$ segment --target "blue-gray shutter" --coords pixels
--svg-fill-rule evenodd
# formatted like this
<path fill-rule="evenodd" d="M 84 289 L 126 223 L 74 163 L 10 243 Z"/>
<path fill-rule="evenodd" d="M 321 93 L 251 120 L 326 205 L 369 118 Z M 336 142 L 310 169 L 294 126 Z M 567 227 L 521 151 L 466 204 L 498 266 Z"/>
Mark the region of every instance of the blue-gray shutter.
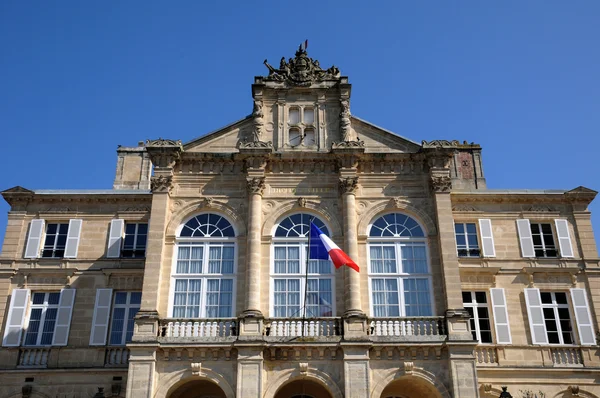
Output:
<path fill-rule="evenodd" d="M 31 221 L 30 226 L 27 242 L 24 258 L 38 258 L 40 255 L 40 250 L 42 238 L 44 231 L 45 221 L 42 219 L 35 219 Z"/>
<path fill-rule="evenodd" d="M 106 255 L 107 258 L 119 258 L 120 256 L 123 236 L 124 224 L 124 219 L 115 219 L 111 221 L 109 234 L 108 245 Z"/>
<path fill-rule="evenodd" d="M 82 219 L 71 219 L 69 222 L 69 226 L 67 236 L 64 258 L 76 258 L 77 256 L 82 224 Z"/>
<path fill-rule="evenodd" d="M 71 321 L 76 289 L 62 289 L 60 294 L 59 305 L 58 307 L 52 345 L 55 346 L 65 346 L 67 345 Z"/>
<path fill-rule="evenodd" d="M 97 289 L 97 291 L 90 338 L 89 345 L 106 345 L 107 333 L 108 333 L 112 295 L 113 289 Z"/>
<path fill-rule="evenodd" d="M 6 325 L 2 345 L 6 347 L 15 347 L 20 345 L 27 309 L 29 303 L 30 293 L 30 289 L 14 289 L 12 292 L 10 304 L 8 312 Z"/>
<path fill-rule="evenodd" d="M 569 230 L 569 226 L 567 220 L 563 219 L 555 219 L 555 225 L 557 233 L 560 250 L 560 256 L 566 258 L 570 258 L 574 257 L 572 245 Z"/>
<path fill-rule="evenodd" d="M 584 289 L 570 289 L 577 326 L 581 345 L 595 345 L 596 343 L 592 318 L 588 304 L 586 290 Z"/>
<path fill-rule="evenodd" d="M 522 254 L 522 257 L 535 257 L 535 251 L 534 249 L 530 223 L 528 219 L 517 219 L 517 226 Z"/>
<path fill-rule="evenodd" d="M 535 288 L 526 288 L 524 291 L 531 334 L 533 344 L 548 344 L 548 339 L 546 326 L 541 303 L 541 297 L 539 289 Z"/>

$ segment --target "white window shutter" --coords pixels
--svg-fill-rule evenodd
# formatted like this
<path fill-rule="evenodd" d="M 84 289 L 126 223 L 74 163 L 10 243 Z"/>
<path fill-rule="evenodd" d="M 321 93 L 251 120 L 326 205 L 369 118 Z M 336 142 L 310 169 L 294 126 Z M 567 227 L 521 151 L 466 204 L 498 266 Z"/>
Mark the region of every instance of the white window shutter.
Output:
<path fill-rule="evenodd" d="M 528 316 L 532 339 L 532 344 L 548 344 L 548 339 L 546 327 L 541 304 L 541 298 L 539 289 L 535 288 L 526 288 L 524 291 L 526 302 Z"/>
<path fill-rule="evenodd" d="M 595 345 L 596 341 L 594 333 L 594 329 L 585 289 L 577 289 L 570 289 L 577 326 L 581 345 Z"/>
<path fill-rule="evenodd" d="M 43 219 L 35 219 L 30 222 L 30 227 L 25 253 L 25 258 L 38 258 L 40 254 L 40 250 L 42 238 L 44 232 L 45 222 Z"/>
<path fill-rule="evenodd" d="M 530 223 L 528 219 L 517 219 L 517 226 L 520 242 L 522 253 L 522 257 L 535 257 L 535 253 L 534 249 Z"/>
<path fill-rule="evenodd" d="M 555 219 L 555 224 L 559 242 L 560 252 L 561 257 L 568 258 L 574 257 L 572 245 L 570 237 L 569 228 L 568 223 L 566 219 Z"/>
<path fill-rule="evenodd" d="M 82 219 L 70 219 L 69 226 L 67 236 L 64 258 L 76 258 L 77 256 L 79 242 L 80 238 L 82 223 Z"/>
<path fill-rule="evenodd" d="M 124 219 L 115 219 L 111 221 L 109 235 L 107 251 L 106 257 L 111 258 L 119 258 L 121 253 L 122 240 L 124 227 Z"/>
<path fill-rule="evenodd" d="M 65 346 L 67 345 L 71 321 L 76 289 L 62 289 L 60 294 L 59 305 L 58 307 L 55 325 L 52 346 Z"/>
<path fill-rule="evenodd" d="M 507 306 L 504 289 L 502 288 L 491 288 L 490 291 L 493 312 L 496 335 L 497 344 L 512 344 L 508 315 L 507 310 Z"/>
<path fill-rule="evenodd" d="M 479 219 L 480 232 L 481 236 L 483 257 L 496 257 L 492 228 L 491 219 Z"/>
<path fill-rule="evenodd" d="M 97 289 L 96 299 L 89 345 L 106 345 L 107 333 L 108 333 L 112 295 L 113 289 Z"/>
<path fill-rule="evenodd" d="M 6 347 L 14 347 L 20 345 L 27 309 L 30 298 L 30 289 L 14 289 L 12 292 L 11 300 L 8 312 L 6 325 L 2 345 Z"/>

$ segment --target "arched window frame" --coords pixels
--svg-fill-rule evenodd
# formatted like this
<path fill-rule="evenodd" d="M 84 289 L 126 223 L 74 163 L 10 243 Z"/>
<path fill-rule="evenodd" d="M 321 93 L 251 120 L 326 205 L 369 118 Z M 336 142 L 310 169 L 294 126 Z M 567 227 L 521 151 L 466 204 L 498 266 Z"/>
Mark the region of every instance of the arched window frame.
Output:
<path fill-rule="evenodd" d="M 237 232 L 232 222 L 224 215 L 214 212 L 203 212 L 187 218 L 178 228 L 175 241 L 170 278 L 170 288 L 168 310 L 169 317 L 173 318 L 184 319 L 233 318 L 236 313 L 238 255 Z M 209 222 L 211 216 L 219 217 L 225 220 L 232 228 L 233 236 L 189 237 L 182 237 L 181 234 L 186 224 L 195 218 L 209 214 Z M 175 312 L 175 300 L 177 280 L 183 280 L 188 279 L 187 287 L 190 280 L 200 281 L 199 291 L 193 290 L 201 296 L 197 308 L 197 316 L 188 316 L 187 307 L 193 307 L 188 304 L 190 292 L 188 288 L 186 298 L 186 314 L 179 316 Z M 202 248 L 201 272 L 191 272 L 183 273 L 178 271 L 178 266 L 180 251 L 182 247 L 190 247 L 188 268 L 192 266 L 192 248 Z M 221 272 L 208 273 L 211 252 L 211 248 L 221 248 Z M 223 272 L 223 254 L 226 247 L 232 247 L 232 272 Z M 218 314 L 214 316 L 208 312 L 208 293 L 219 294 L 217 309 Z M 220 309 L 222 296 L 230 293 L 231 308 L 228 314 L 222 316 Z M 209 280 L 219 280 L 219 291 L 207 291 Z M 231 291 L 222 291 L 223 281 L 230 281 Z"/>
<path fill-rule="evenodd" d="M 313 217 L 319 221 L 315 223 L 319 227 L 323 226 L 326 230 L 322 230 L 327 234 L 332 230 L 320 217 L 304 212 L 299 212 L 282 216 L 274 226 L 272 232 L 272 243 L 270 249 L 270 296 L 269 309 L 271 317 L 284 319 L 289 318 L 301 318 L 303 313 L 302 309 L 306 292 L 306 261 L 308 241 L 308 232 L 301 237 L 284 237 L 276 236 L 279 226 L 287 219 L 300 214 L 309 217 Z M 309 284 L 308 288 L 310 294 L 312 284 L 317 281 L 321 293 L 321 287 L 324 286 L 323 292 L 327 292 L 322 297 L 318 296 L 319 302 L 323 301 L 329 303 L 332 311 L 327 311 L 323 308 L 319 308 L 319 313 L 315 314 L 316 310 L 307 308 L 307 318 L 333 317 L 336 313 L 335 269 L 331 260 L 311 260 L 319 263 L 321 267 L 325 267 L 327 262 L 329 272 L 308 272 L 308 278 Z M 298 313 L 291 309 L 285 309 L 285 314 L 281 315 L 283 310 L 282 305 L 276 305 L 279 290 L 276 291 L 276 282 L 286 279 L 286 286 L 289 290 L 289 281 L 298 281 L 299 286 L 298 299 Z M 299 260 L 299 272 L 287 273 L 276 272 L 276 247 L 298 248 Z M 286 290 L 286 306 L 291 295 L 297 292 Z M 311 295 L 307 301 L 307 307 L 311 307 Z M 329 283 L 329 290 L 325 290 L 327 283 Z M 291 254 L 286 250 L 286 255 Z M 323 307 L 329 307 L 326 303 Z M 275 306 L 280 307 L 276 310 Z"/>
<path fill-rule="evenodd" d="M 435 314 L 435 305 L 433 293 L 433 284 L 431 270 L 431 260 L 427 236 L 423 225 L 411 215 L 400 212 L 389 212 L 391 213 L 380 214 L 372 220 L 367 229 L 367 253 L 368 275 L 368 286 L 371 316 L 384 318 L 432 316 Z M 397 214 L 408 217 L 416 222 L 422 232 L 422 236 L 371 236 L 373 225 L 381 218 L 392 214 Z M 415 315 L 412 310 L 407 310 L 405 280 L 415 280 L 414 287 L 418 287 L 416 280 L 427 281 L 427 295 L 429 302 L 429 311 Z M 383 247 L 393 248 L 396 261 L 396 272 L 376 272 L 373 268 L 372 248 L 377 245 L 381 247 L 383 255 Z M 404 261 L 397 262 L 402 259 L 403 251 L 412 248 L 414 257 L 414 247 L 423 247 L 426 261 L 426 272 L 407 272 L 404 266 Z M 384 290 L 378 292 L 385 292 L 386 299 L 385 304 L 376 310 L 373 282 L 375 279 L 384 280 Z M 388 299 L 389 295 L 387 281 L 395 281 L 397 290 L 397 316 L 392 309 L 395 303 L 389 303 Z"/>

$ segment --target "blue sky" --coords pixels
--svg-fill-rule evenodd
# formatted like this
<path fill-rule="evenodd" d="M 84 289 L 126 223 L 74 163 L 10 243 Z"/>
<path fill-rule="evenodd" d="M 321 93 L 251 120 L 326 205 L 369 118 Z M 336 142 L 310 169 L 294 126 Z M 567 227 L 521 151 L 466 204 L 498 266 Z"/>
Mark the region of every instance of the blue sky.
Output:
<path fill-rule="evenodd" d="M 356 115 L 413 140 L 456 139 L 482 144 L 485 175 L 490 188 L 571 189 L 581 185 L 600 191 L 596 158 L 600 123 L 600 51 L 600 1 L 455 1 L 327 2 L 221 2 L 177 1 L 29 2 L 5 0 L 0 2 L 0 131 L 2 142 L 0 191 L 18 185 L 33 189 L 111 188 L 114 177 L 117 145 L 134 146 L 142 139 L 164 137 L 187 141 L 248 115 L 252 109 L 250 86 L 255 75 L 265 75 L 264 58 L 276 65 L 281 56 L 290 57 L 302 40 L 309 39 L 308 53 L 325 67 L 335 63 L 353 84 L 351 111 Z M 597 238 L 600 231 L 600 197 L 591 207 Z M 4 235 L 8 206 L 0 200 L 0 241 Z"/>

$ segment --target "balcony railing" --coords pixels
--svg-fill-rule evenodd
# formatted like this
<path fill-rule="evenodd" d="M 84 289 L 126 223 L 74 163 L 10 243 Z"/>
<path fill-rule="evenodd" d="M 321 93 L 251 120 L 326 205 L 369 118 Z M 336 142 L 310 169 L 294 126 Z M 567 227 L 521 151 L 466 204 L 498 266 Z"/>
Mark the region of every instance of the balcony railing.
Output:
<path fill-rule="evenodd" d="M 369 334 L 374 337 L 385 337 L 389 338 L 394 337 L 404 340 L 412 339 L 439 340 L 445 339 L 445 321 L 444 317 L 401 317 L 397 318 L 373 318 L 369 319 Z"/>
<path fill-rule="evenodd" d="M 238 323 L 236 318 L 225 318 L 223 319 L 203 319 L 199 320 L 171 319 L 165 319 L 161 321 L 160 333 L 159 337 L 176 338 L 215 338 L 237 336 L 238 332 Z"/>
<path fill-rule="evenodd" d="M 124 347 L 107 347 L 105 354 L 105 366 L 110 367 L 124 367 L 128 366 L 130 353 L 128 348 Z"/>
<path fill-rule="evenodd" d="M 498 366 L 498 359 L 497 350 L 495 346 L 485 346 L 481 345 L 476 347 L 474 353 L 477 366 Z"/>
<path fill-rule="evenodd" d="M 552 359 L 554 366 L 560 367 L 565 366 L 583 366 L 583 359 L 580 347 L 551 347 L 550 350 Z"/>
<path fill-rule="evenodd" d="M 298 319 L 265 319 L 265 326 L 264 335 L 270 337 L 328 337 L 341 336 L 343 329 L 341 318 L 312 318 L 304 320 Z"/>
<path fill-rule="evenodd" d="M 48 363 L 48 359 L 50 352 L 50 347 L 21 347 L 19 350 L 19 355 L 17 365 L 18 367 L 35 368 L 46 368 Z"/>

